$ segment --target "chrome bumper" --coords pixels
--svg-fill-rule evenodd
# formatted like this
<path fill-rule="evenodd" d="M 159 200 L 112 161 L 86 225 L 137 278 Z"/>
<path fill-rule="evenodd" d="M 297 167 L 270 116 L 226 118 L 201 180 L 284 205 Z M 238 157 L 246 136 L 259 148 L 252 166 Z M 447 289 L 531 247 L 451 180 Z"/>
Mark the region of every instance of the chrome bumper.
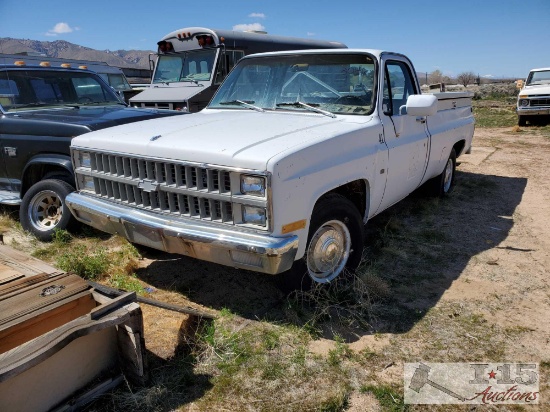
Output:
<path fill-rule="evenodd" d="M 281 238 L 277 238 L 267 235 L 238 231 L 233 228 L 225 228 L 199 221 L 172 219 L 166 216 L 124 206 L 75 192 L 66 196 L 66 203 L 77 220 L 108 233 L 121 235 L 132 242 L 168 252 L 180 254 L 224 265 L 271 274 L 283 273 L 292 266 L 298 245 L 297 235 Z"/>
<path fill-rule="evenodd" d="M 516 109 L 518 115 L 550 115 L 550 107 L 546 107 L 546 108 L 542 107 L 530 108 L 525 107 L 521 107 Z"/>

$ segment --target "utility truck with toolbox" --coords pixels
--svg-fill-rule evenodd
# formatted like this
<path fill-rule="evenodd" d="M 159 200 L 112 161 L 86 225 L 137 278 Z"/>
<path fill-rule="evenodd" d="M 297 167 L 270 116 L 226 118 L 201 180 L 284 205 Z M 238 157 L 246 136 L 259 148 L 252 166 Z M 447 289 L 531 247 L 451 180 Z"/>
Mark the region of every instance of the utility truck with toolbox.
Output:
<path fill-rule="evenodd" d="M 182 114 L 176 111 L 144 110 L 129 108 L 103 79 L 94 71 L 62 67 L 51 67 L 51 61 L 33 65 L 25 61 L 25 56 L 18 56 L 9 64 L 0 64 L 0 204 L 20 205 L 20 222 L 23 228 L 42 240 L 49 240 L 56 229 L 65 229 L 75 221 L 65 204 L 65 196 L 74 190 L 74 178 L 70 155 L 70 141 L 74 136 L 112 126 L 138 121 Z"/>
<path fill-rule="evenodd" d="M 455 181 L 456 158 L 471 150 L 474 127 L 470 93 L 421 94 L 414 67 L 408 58 L 401 54 L 367 49 L 335 49 L 264 53 L 247 56 L 240 60 L 206 108 L 198 113 L 168 122 L 158 120 L 115 127 L 79 136 L 72 141 L 72 155 L 78 190 L 67 197 L 67 204 L 78 220 L 106 232 L 119 234 L 133 242 L 169 252 L 239 268 L 270 274 L 280 274 L 290 282 L 329 282 L 359 266 L 364 244 L 364 226 L 368 220 L 407 196 L 425 182 L 436 195 L 446 196 L 452 189 Z"/>

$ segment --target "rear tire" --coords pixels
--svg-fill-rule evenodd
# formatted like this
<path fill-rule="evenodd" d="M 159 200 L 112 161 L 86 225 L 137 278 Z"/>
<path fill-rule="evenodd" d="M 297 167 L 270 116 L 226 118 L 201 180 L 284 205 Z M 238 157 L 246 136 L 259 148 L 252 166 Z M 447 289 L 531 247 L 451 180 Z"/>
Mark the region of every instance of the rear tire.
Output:
<path fill-rule="evenodd" d="M 433 196 L 444 197 L 448 195 L 453 191 L 455 184 L 456 160 L 456 153 L 453 147 L 445 166 L 445 167 L 441 174 L 437 176 L 430 181 L 431 189 L 430 191 Z"/>
<path fill-rule="evenodd" d="M 65 199 L 68 194 L 74 191 L 73 187 L 64 181 L 55 179 L 48 179 L 39 182 L 30 187 L 23 197 L 19 212 L 20 216 L 20 223 L 25 230 L 31 233 L 38 239 L 42 241 L 51 241 L 53 235 L 56 229 L 66 229 L 73 226 L 76 222 L 65 202 Z"/>
<path fill-rule="evenodd" d="M 318 202 L 314 208 L 311 221 L 305 255 L 302 259 L 295 261 L 293 267 L 288 271 L 281 274 L 279 283 L 284 292 L 295 290 L 308 290 L 315 284 L 326 284 L 355 271 L 361 261 L 364 244 L 364 237 L 362 217 L 352 202 L 340 194 L 329 194 Z"/>

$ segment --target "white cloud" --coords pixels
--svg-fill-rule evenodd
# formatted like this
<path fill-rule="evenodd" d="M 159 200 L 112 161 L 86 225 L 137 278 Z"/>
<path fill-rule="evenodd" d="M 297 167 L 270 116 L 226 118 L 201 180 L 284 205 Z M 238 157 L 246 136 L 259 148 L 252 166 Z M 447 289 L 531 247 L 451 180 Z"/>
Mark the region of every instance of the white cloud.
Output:
<path fill-rule="evenodd" d="M 233 26 L 233 30 L 236 31 L 265 31 L 265 27 L 259 23 L 254 23 L 250 24 L 240 24 Z"/>
<path fill-rule="evenodd" d="M 252 13 L 248 15 L 248 17 L 257 18 L 265 19 L 266 17 L 267 16 L 263 13 Z"/>
<path fill-rule="evenodd" d="M 307 36 L 315 36 L 316 34 L 312 32 L 307 32 Z"/>
<path fill-rule="evenodd" d="M 68 23 L 62 22 L 58 23 L 51 29 L 45 34 L 48 36 L 57 36 L 58 34 L 71 33 L 71 32 L 79 30 L 79 28 L 77 27 L 71 28 Z"/>
<path fill-rule="evenodd" d="M 487 74 L 482 76 L 484 78 L 494 78 L 495 76 L 491 74 Z"/>

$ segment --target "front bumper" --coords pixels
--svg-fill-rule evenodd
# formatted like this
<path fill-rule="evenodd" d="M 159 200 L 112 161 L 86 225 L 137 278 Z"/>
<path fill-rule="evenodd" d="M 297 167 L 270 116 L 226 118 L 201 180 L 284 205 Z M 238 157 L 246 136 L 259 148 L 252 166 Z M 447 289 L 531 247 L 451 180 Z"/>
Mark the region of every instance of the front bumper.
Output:
<path fill-rule="evenodd" d="M 537 107 L 533 108 L 525 107 L 518 107 L 516 111 L 517 111 L 517 114 L 522 116 L 529 115 L 550 115 L 550 107 Z"/>
<path fill-rule="evenodd" d="M 168 252 L 180 254 L 224 265 L 271 274 L 284 272 L 292 267 L 298 246 L 298 239 L 296 235 L 282 238 L 278 238 L 262 234 L 238 231 L 233 228 L 227 228 L 199 221 L 177 220 L 161 215 L 109 202 L 79 193 L 75 192 L 66 196 L 66 203 L 77 220 L 108 233 L 121 235 L 132 242 Z"/>

